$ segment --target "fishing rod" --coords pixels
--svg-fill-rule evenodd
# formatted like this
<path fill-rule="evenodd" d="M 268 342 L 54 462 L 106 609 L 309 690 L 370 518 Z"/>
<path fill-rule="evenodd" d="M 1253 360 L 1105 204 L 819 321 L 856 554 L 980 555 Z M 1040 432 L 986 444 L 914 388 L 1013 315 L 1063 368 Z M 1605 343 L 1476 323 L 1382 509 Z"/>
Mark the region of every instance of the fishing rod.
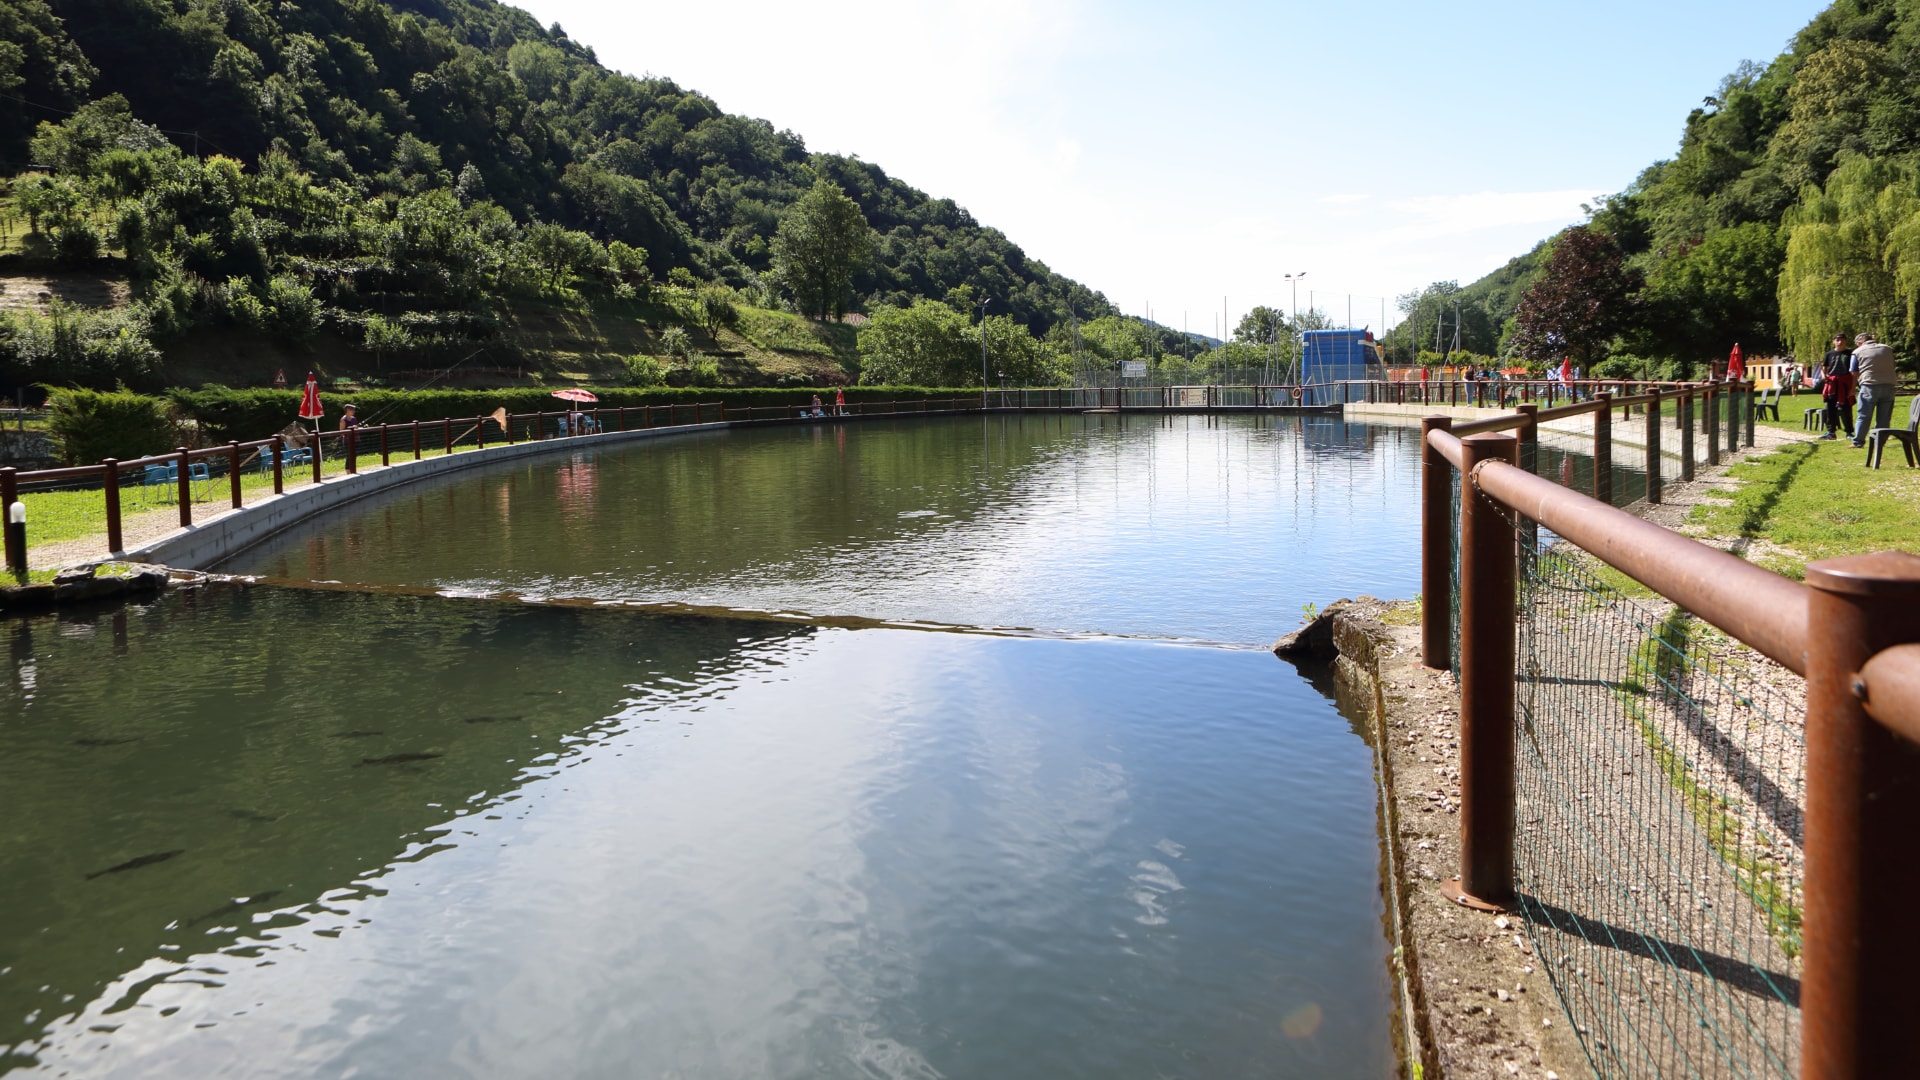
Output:
<path fill-rule="evenodd" d="M 454 370 L 475 357 L 487 352 L 487 348 L 483 346 L 447 367 L 439 371 L 423 383 L 404 391 L 409 394 L 419 392 L 430 387 L 435 383 L 451 375 Z M 362 423 L 371 424 L 378 418 L 394 410 L 401 402 L 397 400 L 389 403 L 386 407 L 363 419 Z"/>

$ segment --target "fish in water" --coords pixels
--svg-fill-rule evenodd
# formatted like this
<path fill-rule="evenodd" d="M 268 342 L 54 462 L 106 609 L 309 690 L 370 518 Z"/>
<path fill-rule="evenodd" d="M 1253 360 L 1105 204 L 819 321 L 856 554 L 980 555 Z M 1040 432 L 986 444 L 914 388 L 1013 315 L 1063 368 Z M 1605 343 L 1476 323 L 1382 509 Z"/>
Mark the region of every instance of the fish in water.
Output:
<path fill-rule="evenodd" d="M 92 880 L 105 875 L 129 871 L 164 862 L 184 853 L 184 848 L 139 856 L 117 865 L 85 875 L 87 880 Z"/>
<path fill-rule="evenodd" d="M 236 913 L 248 907 L 265 903 L 279 895 L 279 890 L 272 890 L 257 895 L 236 898 L 223 907 L 189 920 L 185 925 L 190 927 Z"/>
<path fill-rule="evenodd" d="M 466 718 L 464 722 L 468 724 L 485 724 L 509 722 L 519 722 L 524 720 L 523 716 L 512 716 L 502 717 L 485 715 Z"/>
<path fill-rule="evenodd" d="M 128 744 L 139 741 L 134 737 L 122 738 L 102 738 L 84 737 L 73 740 L 74 745 L 86 747 L 104 747 Z"/>
<path fill-rule="evenodd" d="M 415 763 L 443 757 L 441 753 L 399 753 L 377 758 L 363 758 L 359 765 L 381 765 Z"/>
<path fill-rule="evenodd" d="M 349 731 L 347 732 L 336 733 L 331 737 L 340 738 L 358 738 L 379 736 L 385 733 L 378 731 Z"/>

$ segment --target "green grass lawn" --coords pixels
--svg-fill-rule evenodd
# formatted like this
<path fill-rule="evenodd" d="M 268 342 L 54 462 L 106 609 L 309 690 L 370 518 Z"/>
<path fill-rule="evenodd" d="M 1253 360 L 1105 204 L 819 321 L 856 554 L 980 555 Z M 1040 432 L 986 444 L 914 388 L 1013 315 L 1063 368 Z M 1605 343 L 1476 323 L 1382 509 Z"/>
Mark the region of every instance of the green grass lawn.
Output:
<path fill-rule="evenodd" d="M 24 492 L 21 497 L 27 512 L 29 547 L 95 537 L 101 538 L 103 555 L 106 526 L 105 496 L 99 487 L 76 487 L 68 489 Z M 175 483 L 148 486 L 124 478 L 120 490 L 123 525 L 139 514 L 163 511 L 171 513 L 177 508 Z M 196 515 L 210 515 L 230 508 L 230 487 L 226 475 L 214 475 L 210 480 L 190 482 Z M 249 503 L 272 493 L 272 474 L 259 468 L 256 460 L 242 466 L 242 502 Z M 288 490 L 311 482 L 311 466 L 289 466 L 283 470 L 283 483 Z M 360 454 L 359 465 L 362 470 L 380 467 L 378 452 Z M 323 461 L 325 476 L 339 475 L 343 466 L 338 459 Z M 422 447 L 422 458 L 444 455 L 442 447 Z M 396 451 L 391 458 L 396 464 L 411 459 L 410 446 L 405 452 Z"/>
<path fill-rule="evenodd" d="M 1865 468 L 1866 452 L 1841 439 L 1787 445 L 1774 453 L 1732 467 L 1730 475 L 1744 482 L 1729 505 L 1696 506 L 1691 519 L 1717 535 L 1740 536 L 1787 549 L 1785 553 L 1764 553 L 1755 558 L 1757 563 L 1799 579 L 1807 561 L 1843 555 L 1890 549 L 1920 552 L 1920 469 L 1909 468 L 1897 445 L 1890 445 L 1881 470 Z M 1803 410 L 1819 402 L 1813 394 L 1782 399 L 1781 421 L 1763 420 L 1764 425 L 1800 430 Z M 1895 426 L 1904 426 L 1910 399 L 1903 397 L 1895 402 Z"/>

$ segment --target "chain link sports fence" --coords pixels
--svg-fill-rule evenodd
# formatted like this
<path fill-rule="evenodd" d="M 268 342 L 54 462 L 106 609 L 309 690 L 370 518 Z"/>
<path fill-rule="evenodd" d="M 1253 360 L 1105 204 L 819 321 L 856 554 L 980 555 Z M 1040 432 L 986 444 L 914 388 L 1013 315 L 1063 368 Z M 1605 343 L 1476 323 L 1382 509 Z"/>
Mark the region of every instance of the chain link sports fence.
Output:
<path fill-rule="evenodd" d="M 1732 641 L 1522 517 L 1508 513 L 1521 542 L 1516 665 L 1516 892 L 1540 959 L 1597 1074 L 1603 1077 L 1791 1077 L 1798 1072 L 1804 768 L 1804 682 L 1735 648 Z M 1459 554 L 1456 546 L 1450 583 L 1454 626 L 1451 668 L 1459 674 Z M 1458 536 L 1462 481 L 1454 475 L 1451 516 Z"/>

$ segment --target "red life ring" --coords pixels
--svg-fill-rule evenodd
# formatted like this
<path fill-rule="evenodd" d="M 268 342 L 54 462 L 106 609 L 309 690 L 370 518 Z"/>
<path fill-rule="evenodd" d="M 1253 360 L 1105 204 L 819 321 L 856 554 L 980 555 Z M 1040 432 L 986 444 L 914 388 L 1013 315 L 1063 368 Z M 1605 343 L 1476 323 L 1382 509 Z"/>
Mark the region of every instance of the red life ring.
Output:
<path fill-rule="evenodd" d="M 1293 399 L 1297 402 L 1301 400 L 1303 396 L 1303 390 L 1299 387 L 1294 387 L 1291 392 Z"/>

